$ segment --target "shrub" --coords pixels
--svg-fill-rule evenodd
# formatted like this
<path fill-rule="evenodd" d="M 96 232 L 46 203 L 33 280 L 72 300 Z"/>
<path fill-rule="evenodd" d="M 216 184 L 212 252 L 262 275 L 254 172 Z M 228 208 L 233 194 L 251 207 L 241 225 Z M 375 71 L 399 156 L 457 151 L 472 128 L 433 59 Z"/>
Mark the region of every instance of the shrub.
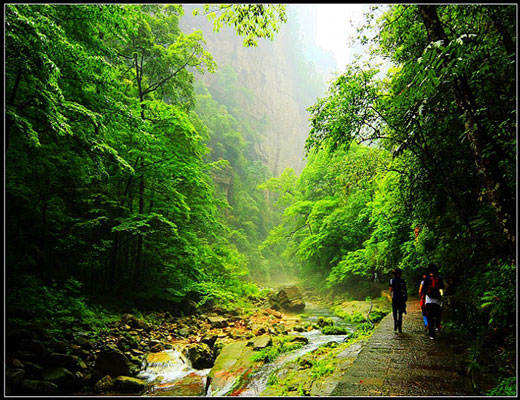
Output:
<path fill-rule="evenodd" d="M 57 283 L 46 285 L 34 277 L 26 277 L 25 281 L 17 294 L 18 299 L 14 298 L 8 298 L 8 304 L 15 304 L 33 312 L 35 316 L 31 321 L 12 320 L 9 322 L 23 326 L 30 326 L 42 328 L 52 339 L 58 340 L 62 339 L 65 332 L 73 333 L 84 330 L 92 331 L 92 336 L 96 336 L 100 333 L 108 330 L 107 325 L 111 322 L 119 319 L 118 315 L 110 314 L 102 307 L 90 304 L 81 293 L 82 284 L 74 279 L 69 277 L 60 287 Z"/>
<path fill-rule="evenodd" d="M 327 335 L 339 335 L 346 334 L 349 332 L 346 328 L 340 327 L 333 325 L 326 325 L 328 326 L 324 326 L 321 330 L 322 334 Z"/>
<path fill-rule="evenodd" d="M 499 384 L 487 393 L 488 396 L 517 396 L 516 381 L 516 377 L 509 377 L 501 380 Z"/>
<path fill-rule="evenodd" d="M 370 313 L 370 319 L 375 323 L 380 321 L 389 313 L 381 310 L 375 310 Z"/>

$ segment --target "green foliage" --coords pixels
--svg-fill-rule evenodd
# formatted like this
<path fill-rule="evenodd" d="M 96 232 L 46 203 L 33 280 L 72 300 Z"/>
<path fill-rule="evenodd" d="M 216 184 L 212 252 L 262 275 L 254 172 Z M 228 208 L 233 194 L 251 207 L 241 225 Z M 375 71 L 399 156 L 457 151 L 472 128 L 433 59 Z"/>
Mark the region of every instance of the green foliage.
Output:
<path fill-rule="evenodd" d="M 379 169 L 384 166 L 386 154 L 380 150 L 354 145 L 350 151 L 339 151 L 333 154 L 321 153 L 311 154 L 307 165 L 297 181 L 290 171 L 286 171 L 278 178 L 273 178 L 262 186 L 272 191 L 283 194 L 279 199 L 280 205 L 286 206 L 282 219 L 282 224 L 272 230 L 260 248 L 275 250 L 280 243 L 285 243 L 284 258 L 289 262 L 296 257 L 301 264 L 301 269 L 312 274 L 330 275 L 328 279 L 329 285 L 336 285 L 346 280 L 351 272 L 361 275 L 368 275 L 374 266 L 355 262 L 359 250 L 370 235 L 369 217 L 371 212 L 369 206 L 374 188 L 374 181 Z"/>
<path fill-rule="evenodd" d="M 499 384 L 495 387 L 487 392 L 486 395 L 491 396 L 517 396 L 517 390 L 516 377 L 509 377 L 501 380 Z"/>
<path fill-rule="evenodd" d="M 356 325 L 355 330 L 350 336 L 349 339 L 359 339 L 364 338 L 369 336 L 373 333 L 373 329 L 374 329 L 373 325 L 368 322 L 363 322 L 361 323 Z"/>
<path fill-rule="evenodd" d="M 371 312 L 369 317 L 372 322 L 376 323 L 381 321 L 388 313 L 388 312 L 381 310 L 375 310 Z"/>
<path fill-rule="evenodd" d="M 245 36 L 244 43 L 244 47 L 257 46 L 258 43 L 257 38 L 268 38 L 272 40 L 275 32 L 278 32 L 280 23 L 286 22 L 287 18 L 286 16 L 285 5 L 279 4 L 219 4 L 217 5 L 203 5 L 203 13 L 207 16 L 209 20 L 214 20 L 214 30 L 217 32 L 225 25 L 233 27 L 239 36 Z M 195 9 L 194 15 L 198 14 L 201 10 Z"/>
<path fill-rule="evenodd" d="M 263 194 L 255 187 L 269 177 L 266 167 L 251 159 L 247 139 L 258 138 L 254 126 L 238 122 L 206 92 L 196 97 L 194 72 L 215 72 L 216 64 L 206 50 L 201 32 L 183 33 L 178 25 L 184 9 L 179 5 L 20 5 L 6 7 L 6 164 L 7 229 L 10 233 L 7 245 L 7 277 L 10 288 L 24 287 L 17 278 L 21 273 L 63 283 L 71 277 L 83 283 L 83 292 L 91 294 L 109 293 L 129 300 L 183 303 L 193 301 L 200 306 L 216 302 L 227 308 L 256 291 L 244 280 L 249 262 L 260 268 L 263 262 L 255 247 L 269 228 L 269 214 Z M 253 35 L 269 36 L 285 18 L 284 6 L 246 6 L 232 6 L 238 13 L 234 18 L 224 9 L 224 22 L 256 29 Z M 215 184 L 213 172 L 225 169 L 227 164 L 237 176 L 234 195 L 223 200 Z M 237 220 L 223 217 L 227 206 L 232 206 Z M 230 91 L 245 91 L 233 86 Z"/>
<path fill-rule="evenodd" d="M 349 322 L 358 323 L 365 322 L 366 320 L 366 316 L 359 312 L 355 311 L 351 314 L 348 314 L 345 320 Z"/>
<path fill-rule="evenodd" d="M 72 278 L 67 279 L 62 286 L 55 283 L 48 286 L 33 277 L 28 276 L 24 280 L 24 284 L 22 288 L 14 292 L 10 292 L 7 298 L 8 304 L 16 305 L 31 312 L 34 316 L 30 321 L 10 319 L 10 324 L 25 326 L 35 329 L 42 329 L 52 340 L 63 340 L 68 334 L 86 331 L 90 332 L 95 336 L 100 333 L 108 330 L 107 325 L 114 321 L 119 320 L 119 315 L 110 313 L 101 307 L 92 304 L 81 292 L 82 283 Z"/>
<path fill-rule="evenodd" d="M 392 154 L 370 183 L 370 200 L 362 204 L 355 216 L 366 216 L 364 237 L 348 249 L 343 239 L 336 240 L 343 252 L 330 259 L 318 259 L 314 265 L 329 271 L 327 282 L 329 287 L 345 285 L 355 276 L 370 277 L 374 271 L 387 272 L 399 265 L 409 277 L 417 276 L 431 261 L 439 265 L 449 293 L 465 297 L 464 318 L 482 340 L 511 345 L 514 334 L 511 301 L 515 297 L 513 276 L 516 242 L 513 236 L 515 208 L 514 204 L 516 127 L 514 56 L 514 12 L 511 6 L 453 5 L 439 6 L 397 5 L 388 8 L 377 21 L 368 17 L 367 25 L 359 30 L 358 40 L 367 44 L 369 36 L 373 56 L 383 57 L 391 66 L 387 71 L 379 71 L 373 58 L 365 63 L 355 63 L 331 83 L 327 95 L 310 108 L 312 128 L 306 146 L 309 156 L 308 170 L 312 169 L 313 157 L 327 154 L 329 165 L 324 171 L 331 172 L 331 161 L 358 143 L 369 142 L 375 149 L 384 149 Z M 305 257 L 315 256 L 321 242 L 314 231 L 305 241 L 306 253 L 290 250 Z M 345 184 L 347 201 L 353 201 L 357 193 Z M 353 237 L 351 230 L 340 225 L 344 236 Z M 311 185 L 309 191 L 317 192 L 325 185 Z M 360 220 L 350 215 L 345 225 Z M 282 229 L 275 229 L 278 237 Z M 475 348 L 478 354 L 482 344 Z M 365 161 L 362 165 L 375 165 Z"/>
<path fill-rule="evenodd" d="M 345 328 L 332 325 L 326 325 L 328 326 L 324 326 L 321 330 L 322 334 L 327 335 L 341 335 L 346 334 L 350 331 L 349 330 Z"/>
<path fill-rule="evenodd" d="M 276 373 L 278 371 L 273 371 L 269 376 L 267 382 L 267 387 L 272 386 L 277 386 L 279 383 L 279 379 Z"/>
<path fill-rule="evenodd" d="M 483 276 L 483 281 L 476 282 L 480 290 L 483 290 L 481 301 L 480 308 L 486 311 L 489 317 L 488 322 L 489 327 L 496 331 L 510 331 L 514 330 L 515 322 L 515 311 L 511 306 L 511 299 L 514 299 L 516 295 L 515 284 L 515 280 L 516 266 L 499 260 L 488 263 L 488 269 Z"/>
<path fill-rule="evenodd" d="M 300 342 L 291 342 L 292 337 L 286 336 L 279 337 L 273 337 L 273 344 L 253 354 L 252 361 L 273 362 L 280 354 L 289 352 L 301 348 L 304 344 Z"/>
<path fill-rule="evenodd" d="M 325 318 L 321 316 L 319 316 L 317 320 L 317 325 L 321 327 L 324 327 L 328 325 L 333 325 L 333 322 L 331 318 Z"/>
<path fill-rule="evenodd" d="M 333 373 L 335 369 L 333 364 L 334 363 L 329 360 L 326 359 L 322 360 L 313 360 L 311 370 L 311 378 L 316 379 L 324 377 Z"/>

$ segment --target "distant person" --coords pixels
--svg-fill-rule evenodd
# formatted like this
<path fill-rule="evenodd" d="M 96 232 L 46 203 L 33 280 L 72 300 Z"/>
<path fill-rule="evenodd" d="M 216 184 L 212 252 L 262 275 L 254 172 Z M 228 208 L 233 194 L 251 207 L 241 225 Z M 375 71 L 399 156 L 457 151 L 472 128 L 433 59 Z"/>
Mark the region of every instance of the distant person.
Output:
<path fill-rule="evenodd" d="M 394 276 L 390 281 L 389 287 L 389 291 L 392 297 L 392 307 L 394 322 L 394 331 L 402 332 L 402 313 L 406 314 L 406 302 L 408 297 L 407 294 L 406 283 L 401 277 L 401 271 L 398 267 L 391 272 Z"/>
<path fill-rule="evenodd" d="M 428 274 L 424 280 L 421 290 L 421 295 L 425 295 L 425 300 L 429 334 L 430 339 L 435 339 L 435 329 L 437 328 L 440 333 L 441 325 L 441 315 L 442 295 L 444 288 L 444 283 L 442 279 L 439 275 L 437 266 L 435 264 L 431 263 L 428 268 Z"/>
<path fill-rule="evenodd" d="M 423 319 L 425 330 L 429 329 L 428 328 L 428 322 L 426 308 L 425 300 L 425 296 L 422 292 L 422 288 L 424 283 L 424 279 L 427 277 L 428 273 L 424 272 L 422 276 L 422 280 L 419 287 L 420 305 L 422 311 Z"/>

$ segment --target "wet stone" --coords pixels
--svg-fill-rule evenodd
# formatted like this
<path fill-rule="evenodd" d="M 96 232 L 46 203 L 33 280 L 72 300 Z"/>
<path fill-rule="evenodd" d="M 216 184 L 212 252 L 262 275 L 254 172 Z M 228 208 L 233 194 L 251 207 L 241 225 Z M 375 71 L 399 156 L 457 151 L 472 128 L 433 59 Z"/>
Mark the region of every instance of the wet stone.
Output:
<path fill-rule="evenodd" d="M 330 395 L 335 396 L 461 396 L 474 395 L 469 378 L 456 373 L 461 370 L 465 357 L 465 347 L 461 344 L 453 344 L 453 338 L 439 336 L 434 341 L 429 339 L 424 330 L 420 308 L 417 301 L 408 301 L 408 313 L 403 318 L 403 333 L 394 333 L 393 328 L 393 319 L 391 313 L 385 317 L 368 340 L 359 354 Z"/>

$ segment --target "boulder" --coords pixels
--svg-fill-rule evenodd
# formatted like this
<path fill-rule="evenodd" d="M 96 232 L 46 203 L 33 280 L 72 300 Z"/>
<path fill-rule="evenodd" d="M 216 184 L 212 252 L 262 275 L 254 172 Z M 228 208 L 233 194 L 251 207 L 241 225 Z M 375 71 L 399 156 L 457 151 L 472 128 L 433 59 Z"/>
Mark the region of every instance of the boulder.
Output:
<path fill-rule="evenodd" d="M 292 312 L 301 312 L 305 307 L 302 294 L 296 286 L 292 286 L 281 289 L 277 292 L 270 300 L 272 304 L 271 308 L 275 310 L 283 309 Z"/>
<path fill-rule="evenodd" d="M 106 375 L 117 376 L 121 375 L 126 376 L 130 374 L 130 363 L 126 356 L 114 346 L 107 346 L 98 353 L 95 363 L 95 369 L 100 371 Z"/>
<path fill-rule="evenodd" d="M 6 361 L 7 366 L 15 368 L 24 369 L 24 364 L 19 360 L 15 358 L 8 358 Z"/>
<path fill-rule="evenodd" d="M 138 349 L 132 349 L 130 350 L 132 354 L 139 356 L 143 356 L 144 354 L 144 352 Z"/>
<path fill-rule="evenodd" d="M 267 329 L 265 325 L 263 324 L 252 324 L 251 329 L 254 335 L 256 336 L 260 336 L 265 334 L 266 332 L 267 334 Z"/>
<path fill-rule="evenodd" d="M 30 321 L 34 317 L 35 313 L 34 311 L 22 306 L 16 306 L 8 305 L 6 308 L 6 316 L 8 319 L 11 318 L 17 318 Z"/>
<path fill-rule="evenodd" d="M 118 376 L 115 381 L 115 384 L 118 390 L 124 393 L 139 393 L 143 392 L 146 388 L 146 383 L 144 380 L 127 376 Z"/>
<path fill-rule="evenodd" d="M 5 336 L 8 347 L 13 346 L 17 346 L 21 340 L 26 339 L 36 339 L 36 334 L 31 330 L 23 328 L 13 329 L 6 331 Z"/>
<path fill-rule="evenodd" d="M 308 344 L 308 338 L 304 336 L 295 336 L 289 341 L 299 343 Z"/>
<path fill-rule="evenodd" d="M 80 336 L 76 338 L 76 343 L 83 348 L 89 350 L 94 348 L 93 344 L 86 338 L 84 336 Z"/>
<path fill-rule="evenodd" d="M 185 397 L 204 397 L 206 393 L 206 388 L 205 379 L 201 376 L 196 373 L 192 373 L 183 377 L 175 382 L 174 385 L 163 388 L 157 387 L 154 392 L 154 395 L 160 396 Z"/>
<path fill-rule="evenodd" d="M 24 394 L 41 396 L 42 395 L 50 395 L 58 392 L 58 386 L 54 383 L 46 381 L 38 380 L 34 380 L 24 379 L 21 384 L 21 392 Z"/>
<path fill-rule="evenodd" d="M 179 329 L 178 328 L 177 332 L 180 337 L 188 337 L 190 334 L 190 330 L 184 327 Z"/>
<path fill-rule="evenodd" d="M 58 353 L 51 353 L 49 357 L 49 364 L 53 366 L 62 367 L 70 369 L 77 369 L 80 359 L 78 356 Z"/>
<path fill-rule="evenodd" d="M 58 341 L 53 344 L 53 346 L 54 352 L 58 353 L 62 353 L 62 354 L 66 353 L 69 346 L 69 343 L 65 341 Z"/>
<path fill-rule="evenodd" d="M 218 336 L 214 334 L 209 334 L 211 335 L 206 335 L 200 340 L 202 344 L 203 343 L 207 344 L 209 347 L 213 347 L 218 338 Z"/>
<path fill-rule="evenodd" d="M 223 328 L 228 326 L 228 322 L 224 317 L 220 316 L 208 316 L 207 319 L 213 328 Z"/>
<path fill-rule="evenodd" d="M 247 346 L 248 340 L 232 342 L 223 347 L 215 361 L 215 363 L 208 376 L 210 379 L 210 390 L 212 396 L 224 396 L 230 392 L 237 379 L 244 377 L 252 370 L 255 364 L 251 359 L 254 353 L 252 348 Z"/>
<path fill-rule="evenodd" d="M 157 343 L 153 345 L 151 345 L 150 350 L 150 351 L 154 353 L 161 352 L 165 350 L 165 346 L 161 343 Z"/>
<path fill-rule="evenodd" d="M 95 386 L 96 390 L 101 391 L 106 391 L 110 390 L 114 387 L 115 383 L 115 380 L 109 375 L 107 375 L 97 381 L 94 386 Z"/>
<path fill-rule="evenodd" d="M 31 376 L 40 378 L 44 370 L 41 366 L 32 362 L 27 361 L 26 363 L 25 361 L 24 367 L 26 371 L 28 376 Z"/>
<path fill-rule="evenodd" d="M 129 348 L 128 342 L 125 337 L 121 337 L 118 341 L 116 346 L 119 350 L 124 351 L 128 350 Z"/>
<path fill-rule="evenodd" d="M 132 327 L 142 329 L 146 331 L 150 331 L 152 327 L 151 325 L 135 317 L 134 315 L 130 314 L 124 314 L 121 319 L 121 321 L 123 326 L 127 326 L 126 330 L 130 330 Z"/>
<path fill-rule="evenodd" d="M 36 361 L 39 359 L 38 355 L 32 352 L 22 350 L 18 350 L 13 353 L 14 357 L 24 362 L 29 361 Z"/>
<path fill-rule="evenodd" d="M 261 350 L 267 347 L 272 345 L 273 342 L 271 336 L 267 335 L 263 335 L 265 336 L 260 336 L 253 339 L 250 343 L 252 344 L 253 350 Z"/>
<path fill-rule="evenodd" d="M 334 324 L 331 318 L 325 318 L 321 316 L 317 318 L 317 325 L 321 328 L 322 328 L 326 326 L 331 326 Z"/>
<path fill-rule="evenodd" d="M 203 343 L 194 343 L 188 345 L 185 349 L 185 354 L 192 364 L 193 368 L 198 369 L 204 369 L 213 367 L 214 359 L 213 352 L 207 344 Z"/>
<path fill-rule="evenodd" d="M 77 385 L 75 384 L 77 383 L 76 376 L 72 372 L 65 368 L 61 367 L 56 367 L 43 371 L 42 376 L 44 380 L 56 384 L 61 391 L 69 392 L 75 389 Z"/>
<path fill-rule="evenodd" d="M 24 369 L 18 368 L 14 368 L 16 369 L 7 369 L 6 372 L 6 379 L 7 383 L 13 385 L 17 385 L 21 383 L 25 375 L 25 373 Z"/>
<path fill-rule="evenodd" d="M 18 346 L 19 350 L 28 351 L 45 357 L 49 352 L 46 348 L 44 344 L 37 340 L 31 339 L 21 339 Z"/>

